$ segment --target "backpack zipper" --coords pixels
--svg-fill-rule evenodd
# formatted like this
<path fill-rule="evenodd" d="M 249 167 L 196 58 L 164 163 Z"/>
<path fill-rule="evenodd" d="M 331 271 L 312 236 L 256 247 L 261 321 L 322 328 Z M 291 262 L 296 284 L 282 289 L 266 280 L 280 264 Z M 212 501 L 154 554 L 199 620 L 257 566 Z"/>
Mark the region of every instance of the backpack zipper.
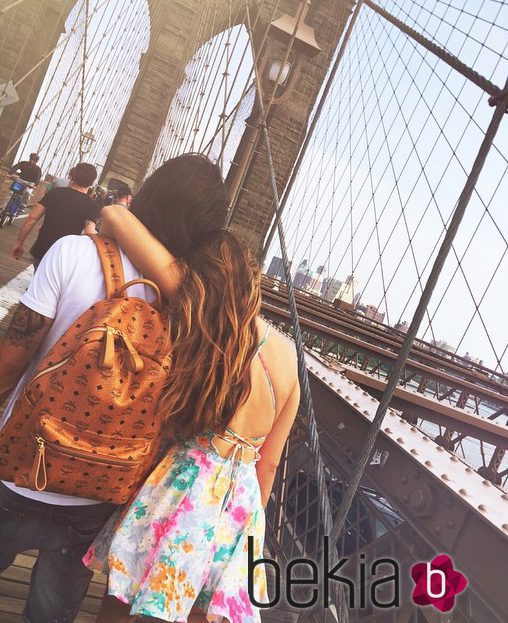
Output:
<path fill-rule="evenodd" d="M 95 462 L 121 466 L 129 464 L 135 464 L 137 461 L 131 459 L 113 458 L 107 458 L 106 456 L 84 451 L 68 448 L 57 443 L 46 440 L 40 435 L 36 434 L 34 435 L 38 448 L 38 452 L 43 454 L 46 447 L 58 453 L 70 456 L 76 458 L 81 458 L 92 463 Z"/>
<path fill-rule="evenodd" d="M 81 337 L 83 337 L 92 332 L 99 332 L 117 336 L 123 338 L 128 350 L 132 353 L 131 349 L 134 350 L 130 341 L 127 339 L 122 331 L 113 327 L 97 326 L 99 327 L 93 327 L 84 332 Z M 67 363 L 70 357 L 67 357 L 62 360 L 52 365 L 45 368 L 34 376 L 25 388 L 25 395 L 27 398 L 26 393 L 27 388 L 37 380 L 43 376 L 56 370 Z M 134 351 L 134 355 L 138 354 Z"/>
<path fill-rule="evenodd" d="M 29 384 L 33 383 L 42 376 L 55 370 L 59 368 L 67 363 L 69 359 L 69 357 L 67 357 L 57 363 L 47 367 L 42 370 L 32 378 Z"/>
<path fill-rule="evenodd" d="M 81 458 L 91 463 L 98 463 L 115 465 L 120 466 L 135 465 L 139 462 L 128 459 L 123 459 L 117 458 L 109 459 L 105 457 L 100 457 L 92 453 L 82 452 L 78 450 L 65 448 L 58 444 L 44 439 L 41 435 L 35 434 L 34 437 L 38 447 L 31 472 L 30 481 L 32 488 L 38 491 L 43 491 L 46 489 L 48 482 L 45 458 L 46 448 L 65 455 L 75 458 Z"/>

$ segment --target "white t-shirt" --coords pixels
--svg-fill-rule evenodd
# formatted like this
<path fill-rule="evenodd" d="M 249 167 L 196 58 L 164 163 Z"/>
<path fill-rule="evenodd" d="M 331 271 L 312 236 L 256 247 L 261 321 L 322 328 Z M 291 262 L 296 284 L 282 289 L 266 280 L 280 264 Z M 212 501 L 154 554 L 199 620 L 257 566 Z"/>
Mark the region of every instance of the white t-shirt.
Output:
<path fill-rule="evenodd" d="M 24 386 L 33 375 L 39 362 L 72 323 L 94 303 L 105 298 L 105 286 L 99 257 L 94 242 L 87 236 L 72 235 L 64 237 L 57 241 L 44 256 L 25 294 L 20 299 L 24 305 L 54 321 L 47 335 L 25 373 L 19 382 L 9 400 L 0 422 L 0 429 L 10 416 L 15 402 Z M 50 504 L 65 505 L 80 505 L 97 504 L 95 500 L 53 493 L 39 492 L 17 486 L 9 482 L 2 483 L 19 494 L 29 498 Z M 142 298 L 149 301 L 153 300 L 154 296 L 152 289 L 141 284 L 129 288 L 128 295 Z M 143 276 L 122 252 L 123 265 L 126 282 Z"/>

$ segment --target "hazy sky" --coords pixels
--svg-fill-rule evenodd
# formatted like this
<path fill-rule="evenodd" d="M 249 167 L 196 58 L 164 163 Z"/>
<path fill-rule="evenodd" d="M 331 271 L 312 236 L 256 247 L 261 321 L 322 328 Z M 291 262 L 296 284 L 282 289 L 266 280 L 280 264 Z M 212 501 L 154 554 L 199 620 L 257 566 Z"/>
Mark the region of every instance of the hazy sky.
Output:
<path fill-rule="evenodd" d="M 352 273 L 359 281 L 363 302 L 377 305 L 392 325 L 400 319 L 410 320 L 435 253 L 493 112 L 484 93 L 364 6 L 357 23 L 287 205 L 284 220 L 289 253 L 295 264 L 307 258 L 314 268 L 323 263 L 329 275 L 342 279 Z M 495 368 L 508 339 L 506 324 L 508 257 L 507 168 L 508 122 L 503 122 L 430 306 L 433 334 L 425 320 L 420 335 L 429 340 L 435 337 L 457 347 L 460 355 L 468 351 Z M 402 0 L 398 3 L 386 1 L 384 5 L 426 35 L 433 34 L 436 41 L 499 85 L 503 85 L 508 74 L 507 49 L 508 6 L 493 2 L 415 2 Z M 480 19 L 453 8 L 466 6 L 471 14 L 482 8 Z M 426 7 L 438 12 L 441 20 L 421 8 Z M 280 254 L 275 243 L 268 256 Z M 508 357 L 505 352 L 503 368 L 506 372 Z"/>

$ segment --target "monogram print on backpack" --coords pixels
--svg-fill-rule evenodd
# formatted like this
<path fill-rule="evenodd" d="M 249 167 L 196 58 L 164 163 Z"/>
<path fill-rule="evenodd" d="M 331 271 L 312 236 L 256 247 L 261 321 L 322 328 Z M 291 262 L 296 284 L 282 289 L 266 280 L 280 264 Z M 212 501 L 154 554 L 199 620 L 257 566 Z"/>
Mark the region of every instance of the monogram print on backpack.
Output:
<path fill-rule="evenodd" d="M 167 324 L 157 286 L 145 279 L 124 284 L 122 260 L 115 242 L 93 235 L 100 256 L 106 283 L 107 298 L 91 306 L 64 334 L 41 361 L 34 376 L 24 388 L 7 423 L 0 432 L 0 478 L 24 487 L 89 498 L 119 504 L 126 502 L 151 468 L 160 446 L 163 418 L 157 408 L 161 393 L 170 369 L 170 341 Z M 157 303 L 152 305 L 141 299 L 126 296 L 127 288 L 139 282 L 151 285 L 157 293 Z"/>

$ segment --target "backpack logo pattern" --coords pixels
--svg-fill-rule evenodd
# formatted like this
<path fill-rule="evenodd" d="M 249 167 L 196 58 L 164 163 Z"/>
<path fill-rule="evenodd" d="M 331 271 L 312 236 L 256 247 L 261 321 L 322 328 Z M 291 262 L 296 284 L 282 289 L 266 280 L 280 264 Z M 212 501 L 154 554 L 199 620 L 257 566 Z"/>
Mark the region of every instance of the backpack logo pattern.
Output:
<path fill-rule="evenodd" d="M 15 405 L 11 416 L 0 433 L 0 478 L 24 487 L 89 498 L 117 504 L 126 503 L 153 465 L 162 437 L 163 417 L 157 407 L 170 367 L 170 342 L 165 315 L 142 299 L 123 297 L 107 299 L 92 305 L 65 333 L 41 361 L 33 378 L 25 387 Z M 111 241 L 107 250 L 109 263 L 117 266 L 121 259 Z M 116 271 L 113 275 L 115 283 L 122 283 L 122 278 Z"/>

